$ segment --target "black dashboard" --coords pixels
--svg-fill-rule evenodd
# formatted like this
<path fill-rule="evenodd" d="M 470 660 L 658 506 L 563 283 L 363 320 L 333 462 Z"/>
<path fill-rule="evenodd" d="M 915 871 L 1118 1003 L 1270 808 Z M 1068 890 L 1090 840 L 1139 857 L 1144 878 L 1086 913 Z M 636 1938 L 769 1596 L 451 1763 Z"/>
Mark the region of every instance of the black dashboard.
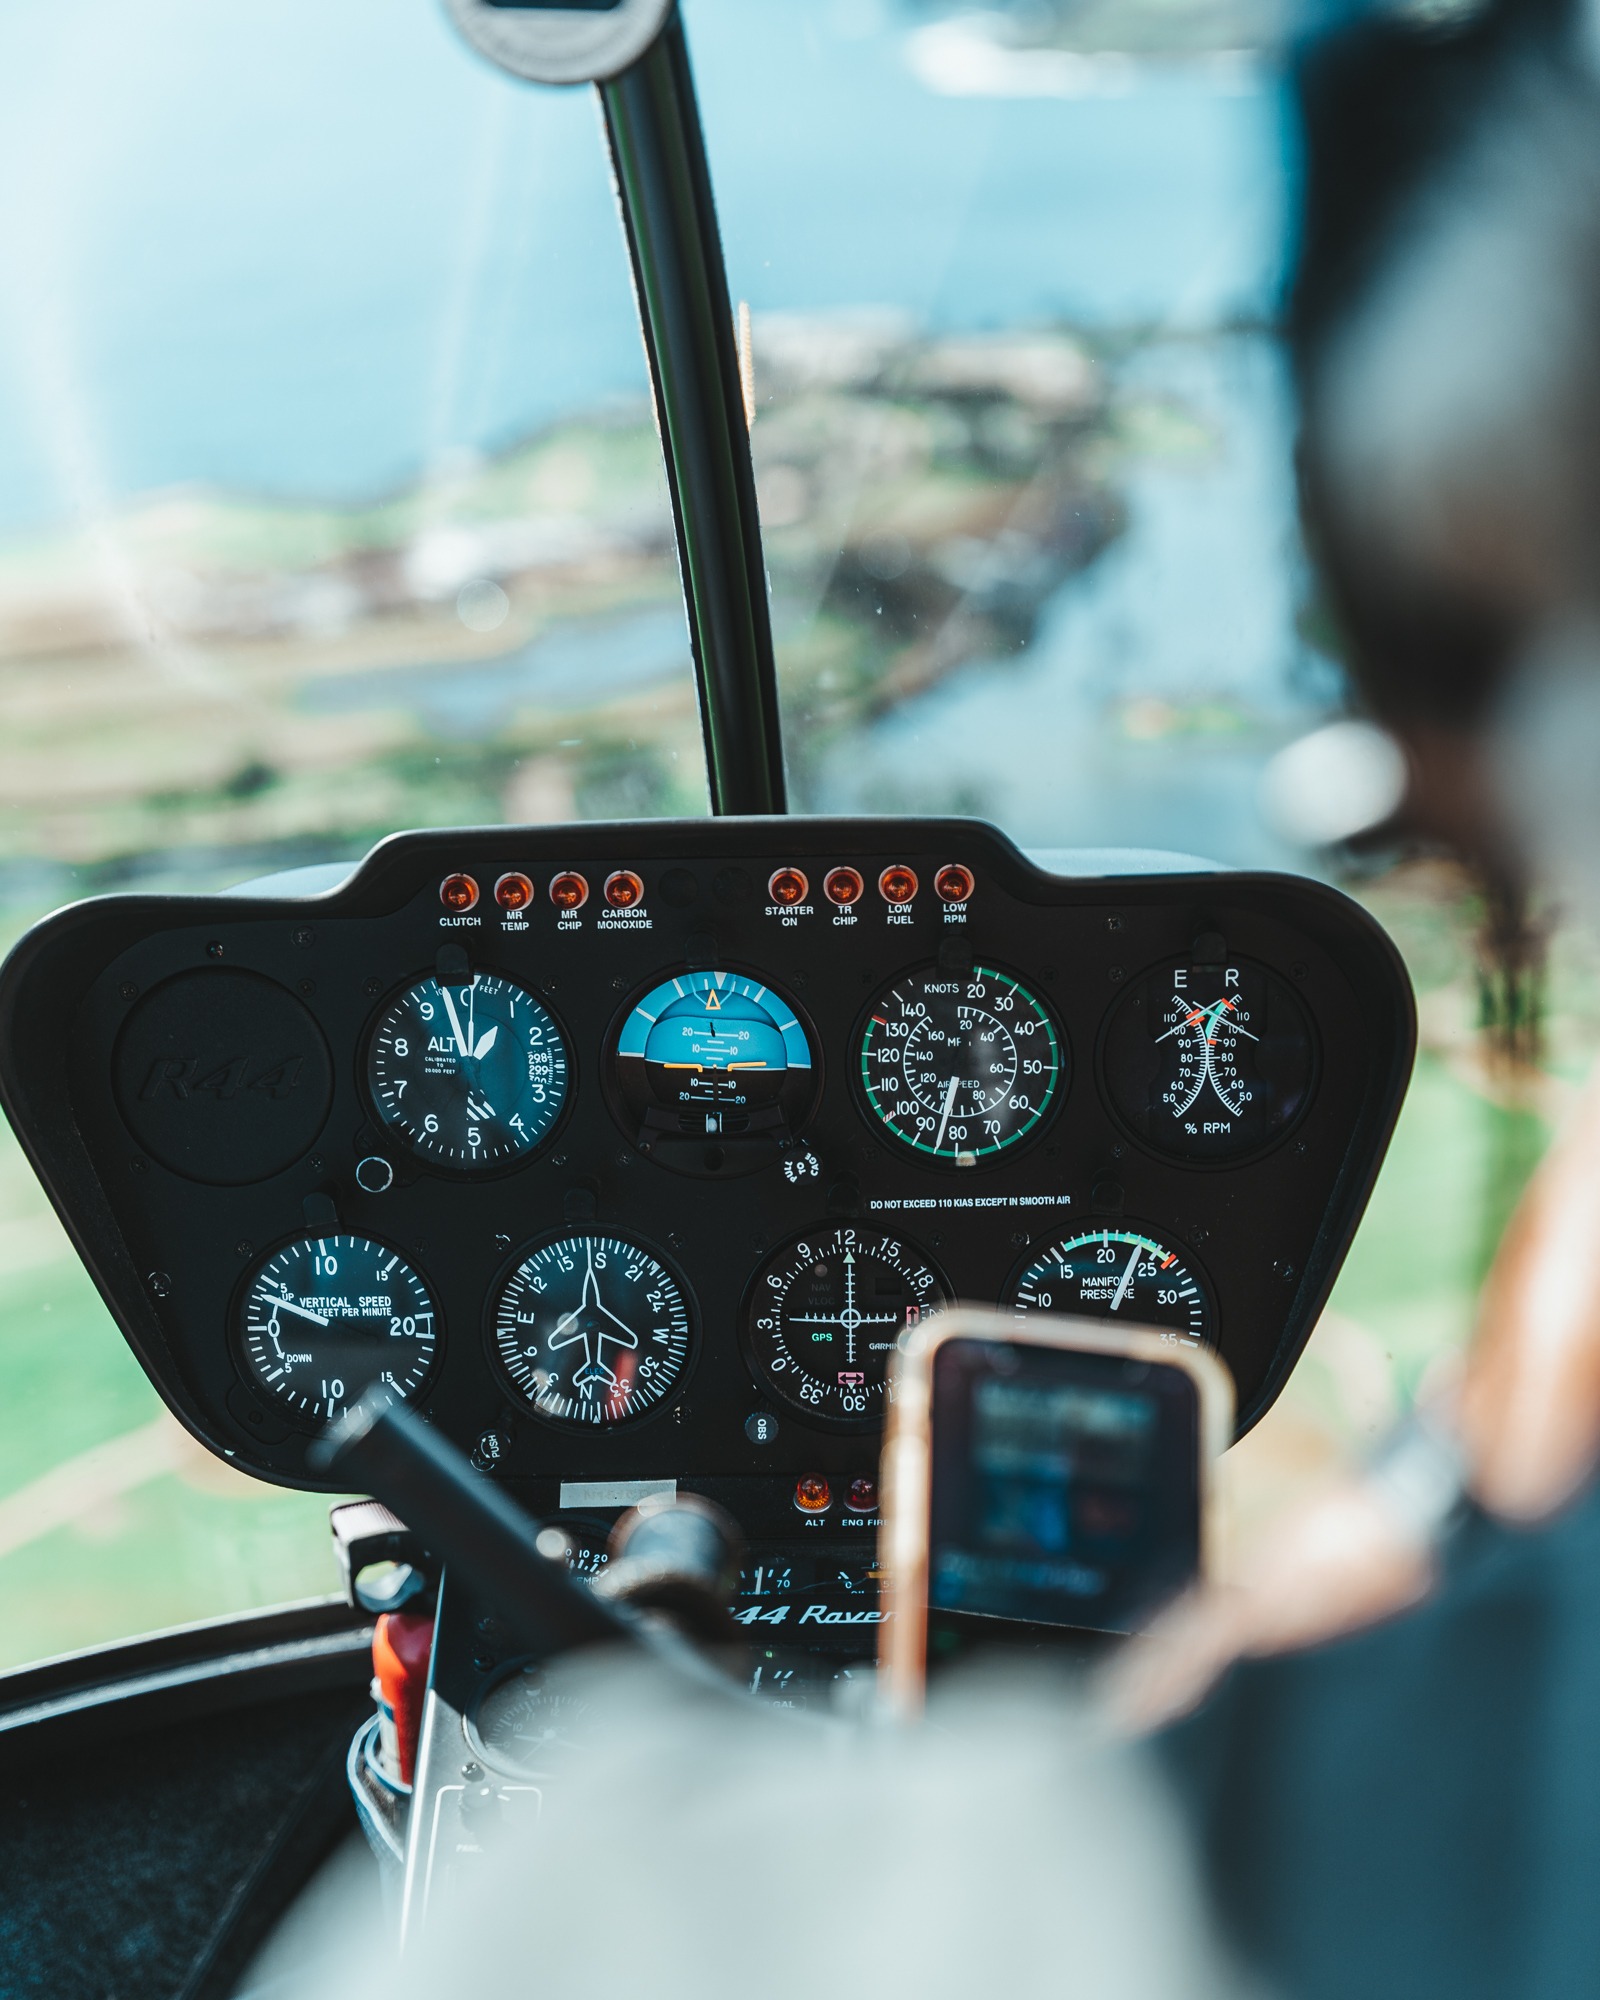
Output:
<path fill-rule="evenodd" d="M 1235 1379 L 1241 1429 L 1256 1421 L 1282 1387 L 1326 1298 L 1367 1200 L 1407 1083 L 1415 1036 L 1410 988 L 1393 948 L 1356 903 L 1302 878 L 1221 872 L 1051 874 L 978 822 L 779 818 L 410 833 L 383 842 L 336 890 L 312 897 L 119 895 L 67 907 L 27 934 L 0 973 L 0 1088 L 8 1115 L 119 1325 L 171 1409 L 208 1448 L 262 1479 L 315 1488 L 306 1450 L 326 1420 L 380 1375 L 540 1513 L 593 1518 L 674 1481 L 723 1501 L 755 1539 L 857 1540 L 873 1523 L 886 1359 L 900 1328 L 952 1298 L 1016 1311 L 1121 1311 L 1219 1351 Z"/>

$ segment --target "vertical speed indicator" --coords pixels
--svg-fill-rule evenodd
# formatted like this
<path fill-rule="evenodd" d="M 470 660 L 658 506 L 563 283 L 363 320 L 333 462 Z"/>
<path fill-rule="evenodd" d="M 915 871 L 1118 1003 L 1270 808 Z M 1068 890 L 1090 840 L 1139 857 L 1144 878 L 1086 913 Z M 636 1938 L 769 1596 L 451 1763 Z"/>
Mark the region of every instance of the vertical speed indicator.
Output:
<path fill-rule="evenodd" d="M 980 964 L 961 975 L 930 966 L 907 974 L 890 986 L 872 1006 L 860 1038 L 860 1079 L 869 1114 L 897 1141 L 922 1157 L 965 1168 L 990 1159 L 1030 1138 L 1051 1111 L 1066 1082 L 1066 1057 L 1062 1038 L 1045 1003 L 1013 976 Z"/>

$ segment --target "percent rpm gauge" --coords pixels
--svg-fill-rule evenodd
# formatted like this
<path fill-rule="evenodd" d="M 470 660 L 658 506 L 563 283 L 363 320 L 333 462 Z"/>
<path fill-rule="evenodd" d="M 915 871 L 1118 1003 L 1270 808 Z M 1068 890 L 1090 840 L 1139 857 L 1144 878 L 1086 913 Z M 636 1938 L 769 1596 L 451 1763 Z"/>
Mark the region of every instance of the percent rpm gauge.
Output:
<path fill-rule="evenodd" d="M 905 975 L 880 996 L 869 1013 L 860 1044 L 860 1078 L 870 1112 L 895 1139 L 922 1157 L 959 1166 L 973 1166 L 1025 1141 L 1046 1117 L 1065 1081 L 1065 1053 L 1060 1036 L 1046 1005 L 1015 978 L 984 965 L 960 976 L 930 967 Z"/>
<path fill-rule="evenodd" d="M 1178 1344 L 1196 1346 L 1214 1339 L 1214 1314 L 1208 1293 L 1177 1251 L 1148 1233 L 1123 1227 L 1075 1233 L 1029 1255 L 1009 1287 L 1009 1302 L 1019 1318 L 1043 1313 L 1115 1316 L 1125 1321 L 1167 1329 Z"/>
<path fill-rule="evenodd" d="M 648 1413 L 668 1396 L 685 1372 L 691 1349 L 691 1320 L 683 1286 L 659 1256 L 635 1240 L 615 1234 L 572 1233 L 541 1244 L 523 1256 L 503 1280 L 494 1299 L 489 1339 L 512 1393 L 543 1417 L 568 1427 L 614 1427 Z"/>
<path fill-rule="evenodd" d="M 747 1298 L 745 1332 L 749 1361 L 760 1384 L 807 1417 L 854 1426 L 880 1421 L 885 1410 L 888 1361 L 903 1330 L 950 1301 L 948 1290 L 933 1267 L 899 1238 L 847 1225 L 811 1231 L 787 1244 L 758 1271 Z"/>
<path fill-rule="evenodd" d="M 372 1239 L 344 1234 L 301 1238 L 280 1249 L 258 1267 L 247 1283 L 240 1310 L 238 1333 L 246 1373 L 257 1388 L 301 1421 L 321 1424 L 332 1420 L 375 1384 L 383 1384 L 399 1399 L 415 1399 L 429 1379 L 438 1346 L 438 1312 L 422 1278 L 395 1252 Z"/>
<path fill-rule="evenodd" d="M 569 1062 L 562 1035 L 546 1009 L 520 985 L 501 977 L 478 975 L 458 981 L 419 980 L 394 999 L 379 1018 L 368 1048 L 366 1074 L 369 1093 L 382 1124 L 422 1160 L 463 1171 L 503 1166 L 530 1154 L 552 1133 L 564 1106 Z"/>
<path fill-rule="evenodd" d="M 1306 1107 L 1314 1078 L 1315 1050 L 1307 1014 L 1286 982 L 1259 965 L 1240 961 L 1229 964 L 1164 963 L 1143 975 L 1119 1003 L 1108 1024 L 1103 1051 L 1104 1082 L 1115 1109 L 1137 1138 L 1186 1162 L 1232 1161 L 1257 1151 L 1284 1135 Z"/>

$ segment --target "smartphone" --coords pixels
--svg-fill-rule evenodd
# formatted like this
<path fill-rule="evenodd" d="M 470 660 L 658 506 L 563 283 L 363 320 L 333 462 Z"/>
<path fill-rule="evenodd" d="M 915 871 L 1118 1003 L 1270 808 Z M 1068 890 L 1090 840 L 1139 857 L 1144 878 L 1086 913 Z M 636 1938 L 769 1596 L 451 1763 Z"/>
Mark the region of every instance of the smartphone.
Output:
<path fill-rule="evenodd" d="M 1163 1330 L 1063 1315 L 1026 1322 L 960 1308 L 919 1323 L 892 1360 L 892 1397 L 880 1484 L 887 1616 L 880 1626 L 880 1658 L 894 1702 L 919 1706 L 925 1681 L 931 1618 L 937 1638 L 997 1636 L 1024 1627 L 1110 1633 L 1136 1632 L 1162 1605 L 1206 1573 L 1211 1522 L 1210 1469 L 1231 1438 L 1234 1398 L 1227 1369 L 1210 1351 L 1177 1345 Z"/>

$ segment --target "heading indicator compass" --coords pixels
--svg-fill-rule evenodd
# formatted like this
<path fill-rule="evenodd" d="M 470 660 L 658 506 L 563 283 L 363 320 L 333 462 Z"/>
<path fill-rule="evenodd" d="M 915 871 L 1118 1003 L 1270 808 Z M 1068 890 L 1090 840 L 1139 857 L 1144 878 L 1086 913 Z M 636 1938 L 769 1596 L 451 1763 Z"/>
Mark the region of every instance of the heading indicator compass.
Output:
<path fill-rule="evenodd" d="M 514 1396 L 544 1418 L 563 1425 L 613 1427 L 640 1417 L 662 1403 L 683 1376 L 691 1353 L 692 1329 L 685 1288 L 661 1257 L 635 1239 L 613 1233 L 572 1233 L 538 1245 L 522 1257 L 501 1282 L 493 1298 L 490 1333 L 492 1351 Z"/>

